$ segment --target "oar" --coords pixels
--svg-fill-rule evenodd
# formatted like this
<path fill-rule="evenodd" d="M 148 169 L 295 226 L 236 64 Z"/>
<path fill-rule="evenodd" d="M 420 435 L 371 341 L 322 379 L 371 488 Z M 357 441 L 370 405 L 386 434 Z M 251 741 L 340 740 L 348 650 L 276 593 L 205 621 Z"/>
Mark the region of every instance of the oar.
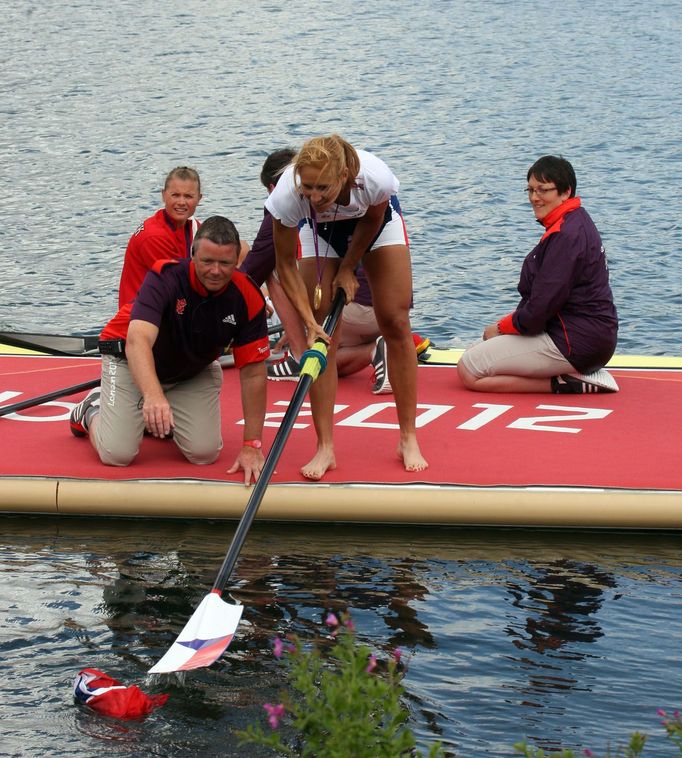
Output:
<path fill-rule="evenodd" d="M 17 333 L 0 332 L 0 344 L 57 356 L 80 356 L 95 353 L 97 349 L 97 337 L 49 335 L 32 335 Z M 82 349 L 67 350 L 54 347 L 49 342 L 60 344 L 80 344 Z"/>
<path fill-rule="evenodd" d="M 243 605 L 229 604 L 221 599 L 222 592 L 232 572 L 270 480 L 311 384 L 326 367 L 327 345 L 319 339 L 303 356 L 298 384 L 278 430 L 259 477 L 253 489 L 212 589 L 203 599 L 175 641 L 159 662 L 150 669 L 148 673 L 166 673 L 189 670 L 211 665 L 224 651 L 232 640 L 243 611 Z M 345 292 L 339 289 L 323 327 L 327 335 L 333 335 L 340 318 L 345 302 Z"/>
<path fill-rule="evenodd" d="M 4 407 L 0 407 L 0 417 L 28 408 L 43 404 L 59 398 L 76 394 L 82 391 L 91 389 L 100 385 L 102 379 L 98 378 L 49 393 L 22 401 Z"/>

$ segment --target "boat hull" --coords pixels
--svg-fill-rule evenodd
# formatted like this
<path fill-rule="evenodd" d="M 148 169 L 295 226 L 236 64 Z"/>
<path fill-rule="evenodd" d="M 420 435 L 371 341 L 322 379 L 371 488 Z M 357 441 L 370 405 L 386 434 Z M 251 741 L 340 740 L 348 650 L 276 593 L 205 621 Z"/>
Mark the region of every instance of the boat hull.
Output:
<path fill-rule="evenodd" d="M 682 424 L 682 369 L 638 368 L 612 369 L 622 391 L 612 394 L 582 396 L 481 394 L 463 390 L 453 366 L 424 365 L 419 366 L 418 431 L 430 468 L 415 474 L 405 472 L 395 453 L 398 435 L 393 396 L 372 396 L 370 370 L 340 380 L 335 417 L 335 439 L 338 467 L 320 483 L 305 481 L 298 470 L 314 453 L 315 439 L 309 408 L 304 406 L 261 505 L 258 518 L 270 520 L 402 524 L 647 529 L 682 529 L 682 474 L 674 444 Z M 72 437 L 68 428 L 68 414 L 82 394 L 0 418 L 0 449 L 3 461 L 0 478 L 0 512 L 156 518 L 239 518 L 250 493 L 236 475 L 227 475 L 243 438 L 238 370 L 226 368 L 222 396 L 223 451 L 215 465 L 196 467 L 185 461 L 173 442 L 144 438 L 137 461 L 123 469 L 103 466 L 86 440 Z M 99 376 L 99 358 L 2 355 L 0 359 L 0 405 L 6 405 Z M 295 387 L 293 382 L 269 382 L 264 446 L 268 448 Z"/>

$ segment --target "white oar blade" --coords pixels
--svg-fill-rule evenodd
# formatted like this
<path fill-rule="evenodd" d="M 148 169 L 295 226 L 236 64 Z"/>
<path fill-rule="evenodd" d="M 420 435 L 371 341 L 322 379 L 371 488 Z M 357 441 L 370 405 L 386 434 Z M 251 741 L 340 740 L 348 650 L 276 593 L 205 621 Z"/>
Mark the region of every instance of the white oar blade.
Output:
<path fill-rule="evenodd" d="M 242 614 L 243 606 L 230 604 L 223 601 L 218 594 L 213 592 L 206 595 L 173 644 L 159 662 L 150 669 L 149 673 L 167 673 L 189 670 L 208 666 L 218 659 L 231 642 Z"/>

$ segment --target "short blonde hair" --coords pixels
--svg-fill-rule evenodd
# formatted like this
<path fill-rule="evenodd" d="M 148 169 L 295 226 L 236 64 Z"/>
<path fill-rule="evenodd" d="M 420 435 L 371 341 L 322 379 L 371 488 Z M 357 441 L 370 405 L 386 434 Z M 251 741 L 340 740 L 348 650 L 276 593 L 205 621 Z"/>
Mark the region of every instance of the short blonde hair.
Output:
<path fill-rule="evenodd" d="M 171 170 L 167 176 L 164 183 L 164 190 L 166 190 L 173 179 L 177 179 L 183 181 L 192 181 L 196 182 L 199 194 L 201 194 L 201 181 L 198 172 L 193 168 L 185 166 L 178 166 Z"/>
<path fill-rule="evenodd" d="M 323 136 L 312 138 L 304 143 L 294 160 L 294 175 L 300 178 L 300 173 L 303 168 L 312 166 L 339 178 L 346 168 L 349 180 L 353 181 L 360 171 L 360 159 L 355 149 L 345 140 L 338 135 L 334 134 L 329 136 Z"/>

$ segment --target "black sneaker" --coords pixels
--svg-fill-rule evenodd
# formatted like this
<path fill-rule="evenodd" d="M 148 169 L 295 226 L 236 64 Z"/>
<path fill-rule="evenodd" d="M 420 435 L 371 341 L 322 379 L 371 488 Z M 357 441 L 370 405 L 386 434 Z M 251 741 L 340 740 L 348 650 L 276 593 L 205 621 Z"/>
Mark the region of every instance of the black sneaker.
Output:
<path fill-rule="evenodd" d="M 374 371 L 374 383 L 371 391 L 374 394 L 391 394 L 393 391 L 388 377 L 387 354 L 386 344 L 384 338 L 380 336 L 376 341 L 376 345 L 373 357 L 371 361 Z"/>
<path fill-rule="evenodd" d="M 552 392 L 560 394 L 577 394 L 608 393 L 619 392 L 619 387 L 615 380 L 609 372 L 604 369 L 600 369 L 589 374 L 565 374 L 552 378 Z"/>
<path fill-rule="evenodd" d="M 275 381 L 297 381 L 299 377 L 300 366 L 293 357 L 290 355 L 278 362 L 269 364 L 267 368 L 267 378 Z"/>
<path fill-rule="evenodd" d="M 73 435 L 77 437 L 84 437 L 88 435 L 89 418 L 90 410 L 98 412 L 100 407 L 100 388 L 95 388 L 89 392 L 86 396 L 72 411 L 70 415 L 70 428 Z"/>

